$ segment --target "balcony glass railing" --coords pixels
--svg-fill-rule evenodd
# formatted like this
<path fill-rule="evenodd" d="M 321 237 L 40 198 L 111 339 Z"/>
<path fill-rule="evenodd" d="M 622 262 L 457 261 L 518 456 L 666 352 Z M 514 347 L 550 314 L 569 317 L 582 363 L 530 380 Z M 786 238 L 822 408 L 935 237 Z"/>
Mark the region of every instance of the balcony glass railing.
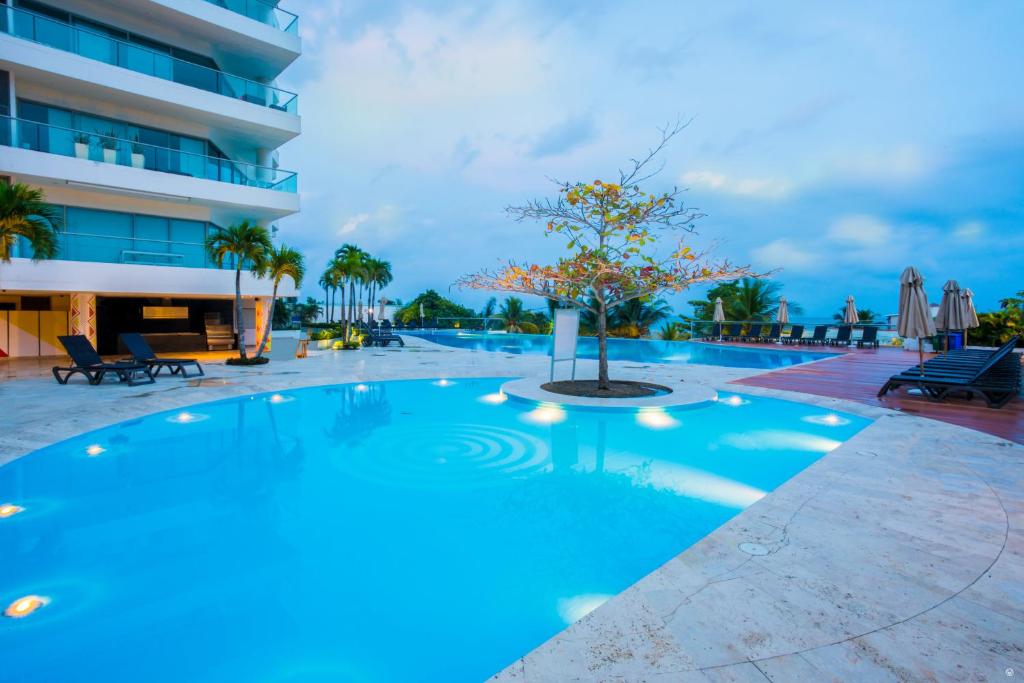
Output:
<path fill-rule="evenodd" d="M 287 33 L 298 34 L 298 19 L 296 15 L 282 9 L 267 0 L 205 0 L 211 4 L 221 7 L 281 30 Z"/>
<path fill-rule="evenodd" d="M 297 114 L 297 96 L 290 92 L 173 57 L 167 54 L 132 43 L 115 39 L 101 33 L 69 24 L 19 8 L 8 8 L 0 13 L 0 27 L 3 31 L 21 38 L 141 73 L 277 110 Z"/>
<path fill-rule="evenodd" d="M 215 181 L 292 193 L 297 192 L 297 175 L 293 172 L 163 147 L 21 119 L 0 117 L 0 144 L 54 154 Z"/>

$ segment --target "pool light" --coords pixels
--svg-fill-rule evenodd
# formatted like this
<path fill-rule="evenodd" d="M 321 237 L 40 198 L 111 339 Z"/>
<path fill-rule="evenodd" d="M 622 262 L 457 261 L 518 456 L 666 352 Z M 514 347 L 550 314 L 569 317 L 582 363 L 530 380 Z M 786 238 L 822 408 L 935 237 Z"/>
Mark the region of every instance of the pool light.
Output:
<path fill-rule="evenodd" d="M 11 517 L 20 512 L 24 510 L 24 508 L 13 504 L 4 504 L 0 506 L 0 518 L 6 518 Z"/>
<path fill-rule="evenodd" d="M 829 413 L 824 415 L 816 415 L 806 416 L 802 418 L 803 421 L 813 424 L 833 427 L 838 426 L 846 425 L 850 423 L 849 419 L 840 416 L 834 413 Z"/>
<path fill-rule="evenodd" d="M 95 457 L 102 454 L 106 451 L 103 447 L 97 444 L 93 444 L 86 448 L 86 454 L 90 457 Z"/>
<path fill-rule="evenodd" d="M 207 415 L 185 411 L 182 411 L 168 418 L 169 422 L 180 424 L 186 424 L 203 421 L 209 417 Z"/>
<path fill-rule="evenodd" d="M 279 404 L 293 401 L 294 397 L 277 393 L 275 393 L 265 399 L 268 402 L 274 404 Z"/>
<path fill-rule="evenodd" d="M 668 429 L 680 426 L 680 422 L 674 418 L 662 408 L 643 408 L 638 411 L 636 421 L 640 424 L 651 429 Z"/>
<path fill-rule="evenodd" d="M 443 387 L 447 387 L 456 384 L 448 379 L 440 379 L 432 384 L 436 386 Z"/>
<path fill-rule="evenodd" d="M 565 420 L 567 416 L 566 411 L 560 406 L 556 404 L 541 404 L 536 408 L 526 413 L 521 416 L 527 421 L 536 424 L 552 424 L 559 423 Z"/>
<path fill-rule="evenodd" d="M 743 399 L 743 398 L 737 395 L 733 395 L 721 400 L 721 402 L 725 404 L 733 407 L 737 407 L 749 403 Z"/>
<path fill-rule="evenodd" d="M 479 400 L 482 402 L 494 405 L 498 405 L 503 403 L 509 399 L 504 393 L 499 391 L 499 392 L 492 393 L 481 396 Z"/>
<path fill-rule="evenodd" d="M 369 390 L 369 389 L 368 385 L 364 384 L 359 384 L 355 386 L 355 391 L 360 392 L 365 392 Z"/>
<path fill-rule="evenodd" d="M 4 611 L 4 616 L 11 618 L 22 618 L 31 614 L 41 607 L 49 603 L 49 599 L 43 596 L 33 595 L 28 595 L 17 599 L 10 604 Z"/>

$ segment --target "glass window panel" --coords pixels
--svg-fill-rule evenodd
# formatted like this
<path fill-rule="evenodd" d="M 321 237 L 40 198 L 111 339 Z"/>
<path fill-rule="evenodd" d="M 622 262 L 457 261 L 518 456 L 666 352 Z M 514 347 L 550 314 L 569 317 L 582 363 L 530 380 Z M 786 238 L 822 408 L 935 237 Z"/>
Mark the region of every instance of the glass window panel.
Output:
<path fill-rule="evenodd" d="M 171 219 L 171 227 L 172 251 L 183 256 L 180 265 L 191 267 L 204 267 L 206 264 L 205 249 L 204 245 L 206 229 L 206 224 L 202 222 Z"/>
<path fill-rule="evenodd" d="M 127 214 L 74 207 L 68 207 L 66 228 L 67 238 L 63 257 L 72 260 L 108 262 L 115 263 L 121 262 L 122 252 L 132 250 L 132 216 Z"/>
<path fill-rule="evenodd" d="M 135 220 L 135 249 L 139 251 L 162 253 L 168 252 L 169 226 L 169 220 L 162 217 L 136 215 Z"/>
<path fill-rule="evenodd" d="M 85 31 L 79 31 L 77 36 L 78 44 L 78 53 L 86 57 L 110 64 L 117 64 L 118 44 L 108 37 Z"/>

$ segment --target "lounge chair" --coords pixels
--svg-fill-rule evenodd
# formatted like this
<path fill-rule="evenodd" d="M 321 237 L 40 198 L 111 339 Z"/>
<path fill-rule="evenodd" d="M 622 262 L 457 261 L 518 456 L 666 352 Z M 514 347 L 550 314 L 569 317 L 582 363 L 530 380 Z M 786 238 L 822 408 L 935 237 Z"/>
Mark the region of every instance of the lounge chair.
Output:
<path fill-rule="evenodd" d="M 877 327 L 870 326 L 863 328 L 862 337 L 856 341 L 856 346 L 859 348 L 864 348 L 870 346 L 874 348 L 879 348 L 879 341 L 877 337 L 878 329 Z"/>
<path fill-rule="evenodd" d="M 159 375 L 161 370 L 166 367 L 172 376 L 180 373 L 182 377 L 189 377 L 186 366 L 194 366 L 200 376 L 205 374 L 197 359 L 186 359 L 164 358 L 158 357 L 153 351 L 142 335 L 137 333 L 124 333 L 119 336 L 135 363 L 144 364 L 153 369 L 153 377 Z"/>
<path fill-rule="evenodd" d="M 66 385 L 72 375 L 78 373 L 83 374 L 91 385 L 97 385 L 101 383 L 108 372 L 116 374 L 121 382 L 126 382 L 131 386 L 144 383 L 151 383 L 155 382 L 150 365 L 141 363 L 120 361 L 113 363 L 104 362 L 91 343 L 85 336 L 79 335 L 58 336 L 58 338 L 72 360 L 72 365 L 67 367 L 54 366 L 51 371 L 59 384 Z M 139 378 L 140 374 L 146 376 L 145 380 Z"/>
<path fill-rule="evenodd" d="M 299 357 L 299 351 L 302 344 L 302 339 L 295 337 L 285 337 L 279 335 L 273 339 L 269 349 L 265 356 L 272 361 L 287 361 L 294 360 Z"/>
<path fill-rule="evenodd" d="M 778 323 L 772 324 L 768 333 L 761 336 L 760 341 L 769 342 L 778 342 L 781 337 L 781 330 L 782 326 Z"/>
<path fill-rule="evenodd" d="M 848 325 L 843 325 L 838 328 L 836 337 L 828 341 L 828 345 L 837 346 L 841 345 L 845 346 L 849 346 L 851 342 L 852 326 Z"/>
<path fill-rule="evenodd" d="M 375 346 L 386 347 L 392 342 L 397 342 L 399 346 L 404 347 L 404 341 L 401 336 L 390 332 L 376 331 L 371 330 L 364 338 L 363 342 L 364 346 Z"/>
<path fill-rule="evenodd" d="M 709 332 L 698 334 L 699 338 L 704 339 L 717 339 L 722 337 L 722 327 L 721 323 L 714 323 L 711 327 Z"/>
<path fill-rule="evenodd" d="M 761 332 L 763 325 L 758 323 L 753 323 L 745 336 L 742 337 L 743 341 L 759 341 L 761 337 Z"/>
<path fill-rule="evenodd" d="M 793 325 L 791 329 L 788 337 L 782 338 L 782 342 L 785 344 L 796 344 L 802 342 L 804 327 L 803 325 Z"/>
<path fill-rule="evenodd" d="M 963 393 L 970 399 L 975 394 L 981 394 L 989 408 L 1001 408 L 1020 393 L 1022 378 L 1021 361 L 1013 351 L 1019 338 L 1015 336 L 1000 348 L 991 352 L 978 363 L 979 359 L 976 355 L 946 356 L 926 361 L 923 374 L 919 366 L 914 366 L 890 378 L 878 393 L 879 397 L 903 385 L 917 386 L 928 399 L 941 402 L 952 394 Z"/>
<path fill-rule="evenodd" d="M 742 325 L 738 323 L 734 323 L 729 326 L 727 330 L 723 332 L 722 339 L 727 341 L 738 340 L 741 336 Z"/>
<path fill-rule="evenodd" d="M 828 326 L 824 325 L 816 325 L 813 334 L 811 337 L 799 340 L 801 344 L 812 345 L 824 345 L 828 343 L 826 338 Z"/>

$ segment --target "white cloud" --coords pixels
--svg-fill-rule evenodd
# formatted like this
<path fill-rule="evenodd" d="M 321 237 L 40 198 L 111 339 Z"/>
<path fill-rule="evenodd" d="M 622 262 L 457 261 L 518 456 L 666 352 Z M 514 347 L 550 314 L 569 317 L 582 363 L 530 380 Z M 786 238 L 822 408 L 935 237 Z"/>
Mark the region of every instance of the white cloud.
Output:
<path fill-rule="evenodd" d="M 976 242 L 985 236 L 986 230 L 985 224 L 979 221 L 968 221 L 958 224 L 953 231 L 953 235 L 955 239 L 961 242 Z"/>
<path fill-rule="evenodd" d="M 340 236 L 347 235 L 356 231 L 358 227 L 370 219 L 370 215 L 367 213 L 361 213 L 346 220 L 337 233 Z"/>
<path fill-rule="evenodd" d="M 831 225 L 827 232 L 827 236 L 832 240 L 840 243 L 857 247 L 873 247 L 882 246 L 890 242 L 892 235 L 891 227 L 877 218 L 867 215 L 853 215 L 840 218 Z"/>
<path fill-rule="evenodd" d="M 702 188 L 710 191 L 762 199 L 780 199 L 789 195 L 793 188 L 791 183 L 782 179 L 774 178 L 733 178 L 718 172 L 707 170 L 685 172 L 681 178 L 681 183 L 687 186 Z"/>
<path fill-rule="evenodd" d="M 859 180 L 888 182 L 906 182 L 921 179 L 935 170 L 939 163 L 935 157 L 912 145 L 898 145 L 888 149 L 860 150 L 833 158 L 830 170 L 826 172 L 826 176 L 837 176 Z"/>
<path fill-rule="evenodd" d="M 805 271 L 821 269 L 822 263 L 820 255 L 803 247 L 788 239 L 779 239 L 751 250 L 751 256 L 756 266 L 767 269 L 775 269 L 780 268 L 795 271 Z"/>

